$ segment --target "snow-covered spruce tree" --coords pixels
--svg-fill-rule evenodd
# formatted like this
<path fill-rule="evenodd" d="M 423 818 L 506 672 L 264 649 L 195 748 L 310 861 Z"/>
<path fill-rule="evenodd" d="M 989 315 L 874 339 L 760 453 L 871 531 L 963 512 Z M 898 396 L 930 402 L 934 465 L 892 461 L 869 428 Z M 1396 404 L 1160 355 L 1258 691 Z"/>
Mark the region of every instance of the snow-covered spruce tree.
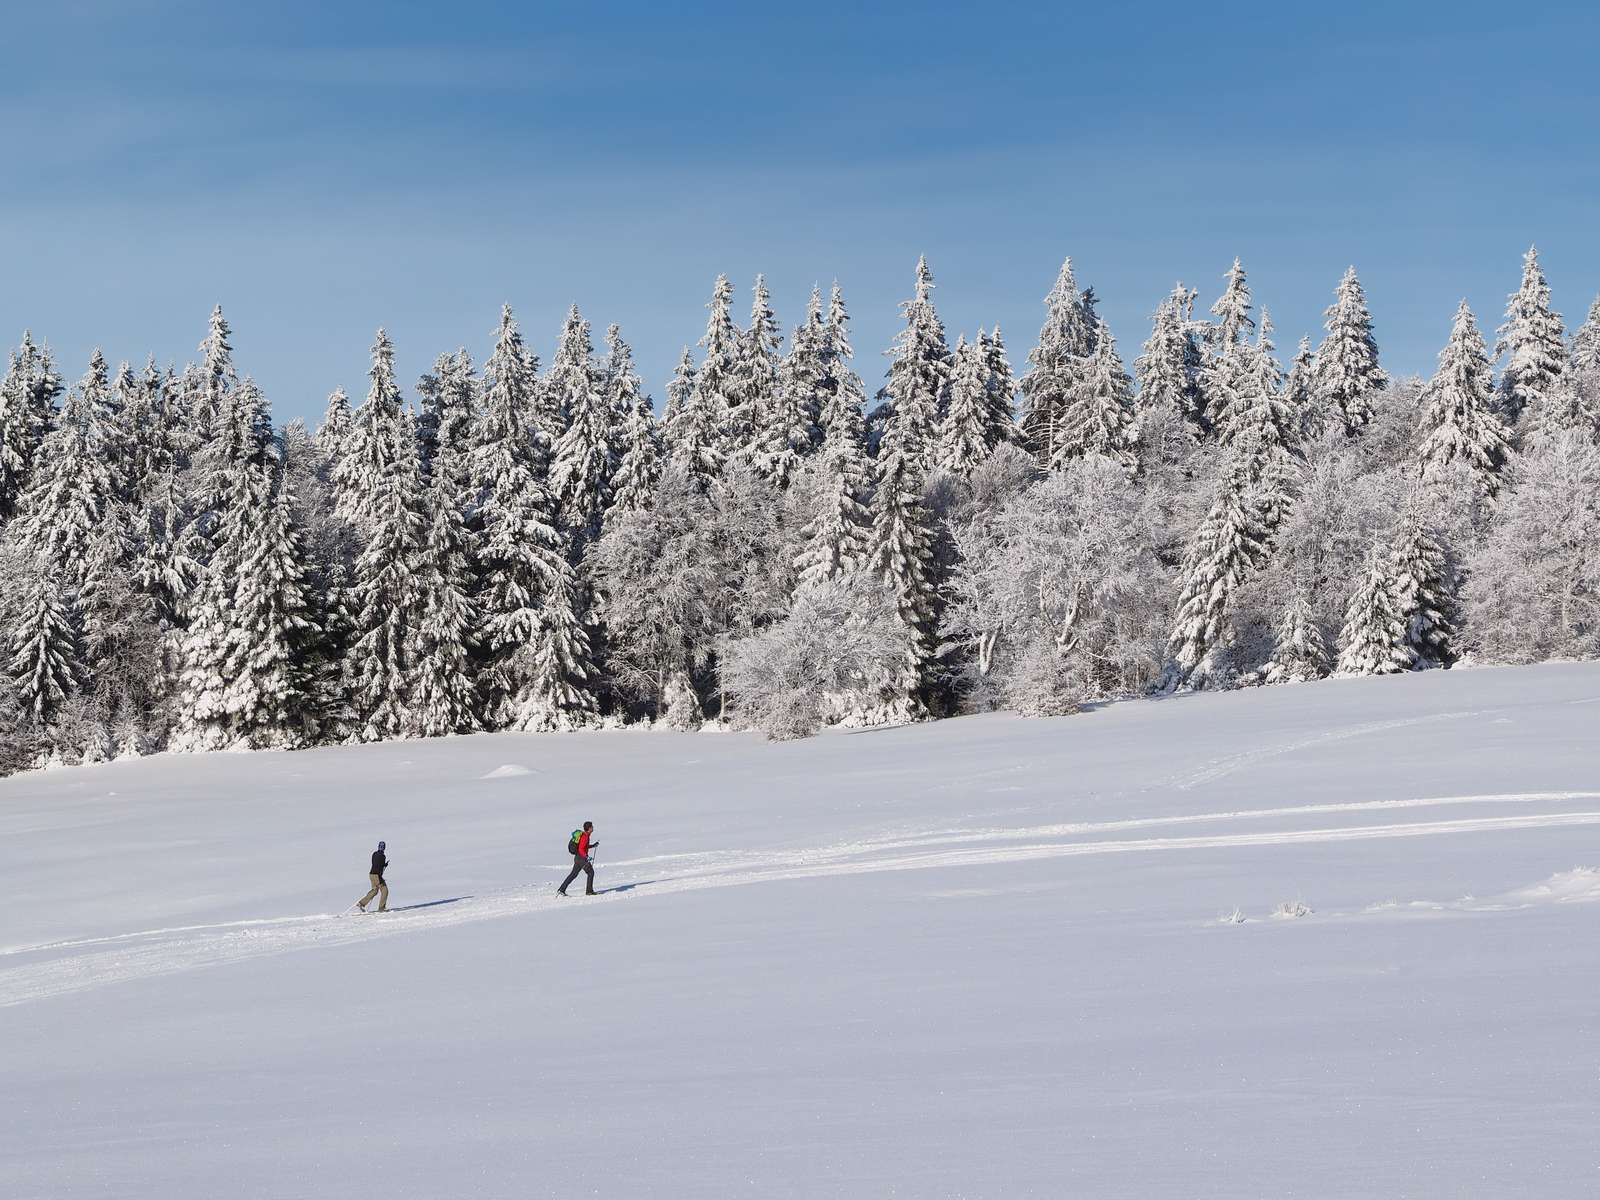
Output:
<path fill-rule="evenodd" d="M 805 319 L 791 333 L 790 349 L 781 366 L 776 388 L 765 418 L 756 432 L 757 448 L 753 462 L 757 470 L 782 489 L 787 487 L 798 468 L 823 440 L 819 423 L 827 368 L 825 359 L 827 331 L 823 318 L 820 288 L 813 288 Z"/>
<path fill-rule="evenodd" d="M 1487 539 L 1467 560 L 1463 631 L 1472 648 L 1493 661 L 1523 663 L 1555 658 L 1585 658 L 1600 655 L 1600 558 L 1594 551 L 1600 543 L 1600 447 L 1591 435 L 1567 431 L 1532 446 L 1512 462 L 1510 484 L 1499 503 Z"/>
<path fill-rule="evenodd" d="M 27 484 L 39 446 L 47 429 L 36 411 L 29 370 L 22 357 L 22 350 L 11 352 L 8 370 L 0 387 L 0 526 L 15 514 L 19 499 Z"/>
<path fill-rule="evenodd" d="M 1212 357 L 1220 356 L 1231 347 L 1244 342 L 1255 323 L 1251 316 L 1252 302 L 1246 273 L 1237 257 L 1225 276 L 1225 288 L 1210 310 L 1216 321 L 1206 330 L 1207 347 Z"/>
<path fill-rule="evenodd" d="M 309 695 L 303 722 L 317 729 L 320 742 L 343 742 L 355 735 L 345 689 L 343 664 L 353 627 L 349 596 L 349 581 L 360 549 L 353 531 L 335 514 L 332 464 L 300 420 L 292 420 L 281 431 L 283 487 L 279 494 L 289 505 L 288 519 L 301 539 L 312 621 L 318 632 L 303 654 L 303 668 Z"/>
<path fill-rule="evenodd" d="M 997 324 L 986 339 L 980 331 L 980 344 L 988 369 L 988 387 L 989 405 L 985 433 L 985 441 L 991 451 L 1001 444 L 1016 443 L 1021 436 L 1016 419 L 1016 399 L 1018 387 L 1006 350 L 1001 329 Z"/>
<path fill-rule="evenodd" d="M 723 461 L 720 446 L 720 410 L 698 386 L 698 378 L 689 349 L 685 347 L 668 390 L 668 403 L 664 426 L 669 455 L 705 492 L 720 475 Z"/>
<path fill-rule="evenodd" d="M 458 349 L 455 353 L 438 355 L 433 371 L 419 381 L 420 412 L 417 420 L 418 440 L 424 479 L 431 481 L 437 463 L 442 462 L 444 472 L 458 488 L 465 479 L 466 463 L 471 449 L 475 419 L 476 385 L 471 357 L 465 349 Z"/>
<path fill-rule="evenodd" d="M 203 446 L 213 435 L 222 416 L 225 396 L 240 383 L 232 359 L 231 329 L 222 312 L 221 305 L 216 305 L 211 313 L 207 334 L 199 347 L 201 361 L 192 380 L 192 393 L 186 400 L 189 434 L 193 450 Z"/>
<path fill-rule="evenodd" d="M 1327 415 L 1318 407 L 1315 390 L 1315 356 L 1311 348 L 1309 337 L 1302 335 L 1283 384 L 1284 401 L 1293 417 L 1298 439 L 1302 444 L 1312 444 L 1322 437 L 1329 424 Z"/>
<path fill-rule="evenodd" d="M 1572 372 L 1581 374 L 1600 371 L 1600 296 L 1591 305 L 1585 320 L 1573 336 L 1569 354 L 1569 366 Z"/>
<path fill-rule="evenodd" d="M 1438 367 L 1423 394 L 1423 412 L 1416 453 L 1419 476 L 1426 482 L 1435 483 L 1448 477 L 1457 464 L 1469 468 L 1481 494 L 1491 498 L 1499 488 L 1499 474 L 1509 450 L 1506 430 L 1494 409 L 1491 391 L 1491 371 L 1485 341 L 1465 300 L 1460 301 L 1449 339 L 1439 356 Z"/>
<path fill-rule="evenodd" d="M 316 448 L 332 470 L 350 452 L 353 434 L 353 418 L 348 396 L 343 388 L 337 388 L 329 396 L 322 421 L 315 436 Z"/>
<path fill-rule="evenodd" d="M 742 432 L 749 427 L 749 413 L 735 413 L 742 399 L 740 373 L 744 340 L 731 315 L 733 288 L 726 276 L 719 274 L 709 306 L 710 313 L 706 331 L 699 344 L 706 353 L 695 375 L 692 401 L 684 408 L 693 412 L 692 424 L 708 430 L 714 457 L 719 465 L 733 460 L 747 444 Z M 689 414 L 680 410 L 680 419 Z"/>
<path fill-rule="evenodd" d="M 904 460 L 919 490 L 926 475 L 936 464 L 939 418 L 945 406 L 951 371 L 951 358 L 943 328 L 932 303 L 933 280 L 924 257 L 918 262 L 915 293 L 901 308 L 907 325 L 895 339 L 888 377 L 880 395 L 892 412 L 880 444 L 879 457 L 892 454 Z"/>
<path fill-rule="evenodd" d="M 547 487 L 549 448 L 541 435 L 534 434 L 536 371 L 507 308 L 503 312 L 495 350 L 484 369 L 482 410 L 471 469 L 477 494 L 477 640 L 484 662 L 480 676 L 485 724 L 491 728 L 539 729 L 572 727 L 588 721 L 595 711 L 588 636 L 577 616 L 574 574 L 555 524 L 553 500 Z"/>
<path fill-rule="evenodd" d="M 205 508 L 189 530 L 179 554 L 198 563 L 199 577 L 185 603 L 175 749 L 217 750 L 238 742 L 238 697 L 228 692 L 239 665 L 237 648 L 254 634 L 238 630 L 243 614 L 238 603 L 245 576 L 245 562 L 260 544 L 279 462 L 267 400 L 252 380 L 245 379 L 222 394 L 211 441 L 204 447 L 196 492 Z"/>
<path fill-rule="evenodd" d="M 637 510 L 648 506 L 661 472 L 664 450 L 661 428 L 654 415 L 653 407 L 634 366 L 631 348 L 621 337 L 619 327 L 613 323 L 607 330 L 608 356 L 604 372 L 607 401 L 612 410 L 618 431 L 618 461 L 613 481 L 612 510 Z"/>
<path fill-rule="evenodd" d="M 1413 668 L 1448 667 L 1457 659 L 1456 641 L 1459 624 L 1459 572 L 1438 531 L 1428 520 L 1420 497 L 1414 497 L 1403 516 L 1394 539 L 1389 572 L 1394 608 L 1405 625 L 1410 664 Z"/>
<path fill-rule="evenodd" d="M 128 445 L 126 494 L 130 503 L 143 506 L 173 476 L 178 464 L 178 431 L 166 379 L 151 355 L 143 372 L 131 386 L 118 414 L 119 436 Z"/>
<path fill-rule="evenodd" d="M 417 735 L 415 654 L 422 607 L 417 570 L 423 543 L 422 488 L 412 415 L 402 409 L 385 423 L 391 439 L 382 471 L 371 479 L 372 505 L 367 517 L 368 536 L 356 564 L 352 593 L 353 635 L 346 660 L 347 688 L 359 741 L 373 741 Z M 375 355 L 374 376 L 383 371 Z M 374 454 L 370 444 L 363 453 Z"/>
<path fill-rule="evenodd" d="M 1583 372 L 1569 371 L 1555 385 L 1537 406 L 1527 411 L 1523 419 L 1526 429 L 1523 444 L 1525 449 L 1565 432 L 1572 431 L 1593 436 L 1600 432 L 1600 370 Z"/>
<path fill-rule="evenodd" d="M 476 621 L 467 592 L 470 582 L 466 532 L 458 500 L 439 458 L 432 478 L 423 490 L 422 500 L 425 527 L 414 571 L 418 612 L 411 633 L 411 718 L 416 734 L 427 737 L 468 732 L 478 729 L 478 698 L 470 644 Z"/>
<path fill-rule="evenodd" d="M 1396 600 L 1392 558 L 1380 545 L 1374 545 L 1369 553 L 1364 574 L 1346 609 L 1345 623 L 1341 633 L 1337 670 L 1340 675 L 1369 675 L 1398 673 L 1411 669 L 1413 655 L 1408 639 L 1408 622 L 1399 610 Z"/>
<path fill-rule="evenodd" d="M 1300 450 L 1297 425 L 1282 393 L 1282 370 L 1276 359 L 1271 339 L 1272 323 L 1264 308 L 1255 345 L 1237 349 L 1233 360 L 1244 370 L 1237 382 L 1238 389 L 1221 432 L 1223 444 L 1236 448 L 1246 458 L 1254 484 L 1253 499 L 1264 533 L 1270 540 L 1291 510 L 1298 471 Z"/>
<path fill-rule="evenodd" d="M 23 552 L 43 565 L 42 569 L 58 572 L 63 586 L 72 594 L 83 584 L 90 559 L 88 549 L 102 523 L 113 516 L 117 487 L 105 463 L 103 417 L 94 404 L 96 389 L 106 386 L 104 361 L 97 352 L 83 381 L 71 390 L 54 426 L 41 445 L 16 517 L 6 528 L 7 538 Z"/>
<path fill-rule="evenodd" d="M 1499 329 L 1495 358 L 1505 357 L 1498 390 L 1499 414 L 1509 429 L 1515 430 L 1524 412 L 1551 393 L 1567 368 L 1567 352 L 1562 316 L 1551 309 L 1550 290 L 1538 261 L 1536 247 L 1530 247 L 1524 257 L 1520 288 L 1509 296 L 1505 324 Z"/>
<path fill-rule="evenodd" d="M 988 433 L 992 414 L 989 387 L 989 372 L 984 333 L 980 330 L 977 341 L 969 345 L 960 337 L 953 353 L 953 369 L 949 392 L 949 401 L 942 424 L 937 464 L 959 477 L 965 478 L 989 455 Z"/>
<path fill-rule="evenodd" d="M 937 449 L 937 423 L 951 368 L 942 325 L 931 303 L 932 278 L 924 260 L 919 260 L 915 296 L 902 306 L 907 326 L 896 338 L 894 356 L 882 395 L 893 411 L 879 447 L 869 565 L 895 594 L 902 621 L 916 634 L 915 651 L 907 656 L 904 670 L 883 682 L 883 702 L 867 719 L 883 722 L 911 720 L 925 716 L 934 650 L 932 636 L 937 600 L 933 571 L 933 529 L 921 496 Z"/>
<path fill-rule="evenodd" d="M 16 626 L 10 631 L 8 671 L 24 711 L 36 725 L 47 726 L 81 684 L 83 671 L 79 655 L 77 632 L 71 608 L 63 598 L 61 585 L 50 569 L 37 570 L 26 588 L 19 608 Z"/>
<path fill-rule="evenodd" d="M 1304 590 L 1295 589 L 1277 629 L 1273 657 L 1262 670 L 1267 683 L 1303 682 L 1319 679 L 1330 673 L 1332 662 L 1326 641 Z"/>
<path fill-rule="evenodd" d="M 1109 328 L 1101 321 L 1098 327 L 1093 351 L 1066 396 L 1066 402 L 1057 421 L 1051 469 L 1062 470 L 1071 460 L 1089 455 L 1110 458 L 1131 471 L 1136 464 L 1133 449 L 1136 433 L 1131 384 Z"/>
<path fill-rule="evenodd" d="M 1199 377 L 1204 358 L 1194 333 L 1192 314 L 1196 293 L 1180 284 L 1161 303 L 1154 314 L 1152 332 L 1134 366 L 1139 383 L 1139 403 L 1142 411 L 1159 410 L 1177 414 L 1185 423 L 1196 440 L 1204 434 L 1206 426 Z"/>
<path fill-rule="evenodd" d="M 764 278 L 758 274 L 754 286 L 750 325 L 738 338 L 735 374 L 725 435 L 728 454 L 748 466 L 756 464 L 764 449 L 767 426 L 778 418 L 775 409 L 780 383 L 781 337 Z"/>
<path fill-rule="evenodd" d="M 872 463 L 866 452 L 864 414 L 861 383 L 846 363 L 839 388 L 828 393 L 823 418 L 827 436 L 816 462 L 819 475 L 818 510 L 803 530 L 804 546 L 795 564 L 802 586 L 816 585 L 855 571 L 865 562 L 870 550 L 873 513 L 866 502 L 872 491 Z"/>
<path fill-rule="evenodd" d="M 930 686 L 934 651 L 931 634 L 936 615 L 931 519 L 921 499 L 925 477 L 911 455 L 897 445 L 880 452 L 868 555 L 869 566 L 894 594 L 901 620 L 916 637 L 900 669 L 881 681 L 881 702 L 864 718 L 879 723 L 908 721 L 927 715 L 926 696 Z"/>
<path fill-rule="evenodd" d="M 833 283 L 820 347 L 821 373 L 819 380 L 819 436 L 825 444 L 831 436 L 833 419 L 842 414 L 849 424 L 853 437 L 858 431 L 864 447 L 866 438 L 865 417 L 866 395 L 864 384 L 852 368 L 853 348 L 849 333 L 849 316 L 839 283 Z"/>
<path fill-rule="evenodd" d="M 1084 295 L 1077 287 L 1070 257 L 1065 260 L 1053 288 L 1045 299 L 1046 316 L 1037 344 L 1028 357 L 1030 369 L 1020 382 L 1025 405 L 1021 420 L 1021 433 L 1042 468 L 1048 468 L 1055 460 L 1060 431 L 1073 392 L 1086 369 L 1087 361 L 1094 351 L 1098 324 Z"/>
<path fill-rule="evenodd" d="M 354 414 L 345 452 L 336 462 L 334 473 L 338 516 L 360 532 L 369 532 L 378 512 L 382 493 L 390 488 L 397 448 L 406 444 L 397 434 L 403 403 L 394 368 L 394 345 L 381 327 L 371 350 L 370 387 L 364 404 Z"/>
<path fill-rule="evenodd" d="M 306 718 L 314 711 L 313 682 L 308 670 L 308 653 L 319 633 L 315 622 L 301 536 L 293 521 L 294 498 L 286 492 L 280 469 L 278 481 L 260 497 L 261 508 L 247 523 L 251 536 L 240 557 L 237 583 L 233 594 L 223 658 L 227 744 L 261 748 L 292 748 L 315 741 L 320 730 Z"/>
<path fill-rule="evenodd" d="M 815 462 L 819 479 L 816 494 L 819 508 L 803 530 L 804 545 L 795 564 L 802 586 L 818 584 L 852 572 L 864 564 L 869 551 L 873 516 L 867 502 L 872 490 L 872 462 L 866 451 L 865 400 L 864 384 L 850 366 L 852 351 L 848 331 L 848 316 L 838 285 L 834 286 L 824 337 L 821 424 L 824 440 Z"/>
<path fill-rule="evenodd" d="M 598 537 L 611 497 L 612 478 L 616 470 L 614 414 L 599 371 L 595 368 L 589 322 L 582 318 L 576 305 L 572 305 L 544 386 L 566 416 L 565 429 L 555 444 L 550 480 L 559 520 L 570 540 L 570 550 L 575 559 Z"/>
<path fill-rule="evenodd" d="M 1203 403 L 1202 408 L 1209 430 L 1221 430 L 1227 426 L 1249 371 L 1249 351 L 1248 334 L 1255 326 L 1248 282 L 1240 262 L 1237 258 L 1225 277 L 1225 289 L 1211 310 L 1216 322 L 1203 327 L 1205 357 L 1200 376 L 1200 387 Z"/>
<path fill-rule="evenodd" d="M 130 364 L 125 360 L 120 363 L 107 394 L 99 423 L 103 432 L 102 457 L 113 479 L 118 500 L 125 504 L 131 499 L 139 484 L 138 458 L 143 422 L 141 386 Z"/>
<path fill-rule="evenodd" d="M 1182 570 L 1182 584 L 1169 646 L 1168 686 L 1186 683 L 1203 687 L 1210 679 L 1217 654 L 1228 645 L 1233 636 L 1231 617 L 1234 595 L 1262 558 L 1266 536 L 1253 500 L 1250 461 L 1244 454 L 1235 454 L 1220 474 L 1209 511 L 1191 539 Z"/>
<path fill-rule="evenodd" d="M 1388 385 L 1388 378 L 1378 365 L 1378 350 L 1372 331 L 1372 320 L 1354 266 L 1348 268 L 1337 287 L 1334 304 L 1326 310 L 1325 338 L 1316 353 L 1313 386 L 1316 407 L 1330 419 L 1342 420 L 1346 435 L 1355 435 L 1372 419 L 1371 395 Z"/>

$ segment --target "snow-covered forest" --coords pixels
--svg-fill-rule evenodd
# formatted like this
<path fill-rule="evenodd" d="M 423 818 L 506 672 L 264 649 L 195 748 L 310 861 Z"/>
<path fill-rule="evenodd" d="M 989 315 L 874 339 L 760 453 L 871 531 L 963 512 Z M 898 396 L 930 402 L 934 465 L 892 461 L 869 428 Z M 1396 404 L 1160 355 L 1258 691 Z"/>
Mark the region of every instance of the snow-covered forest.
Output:
<path fill-rule="evenodd" d="M 1223 688 L 1447 667 L 1465 656 L 1512 663 L 1600 654 L 1600 299 L 1569 336 L 1532 249 L 1492 347 L 1467 304 L 1438 322 L 1442 346 L 1432 378 L 1392 379 L 1383 369 L 1366 296 L 1353 268 L 1334 287 L 1323 334 L 1285 354 L 1238 261 L 1209 309 L 1183 284 L 1158 304 L 1137 353 L 1124 352 L 1067 261 L 1045 299 L 1044 325 L 1024 357 L 994 328 L 951 337 L 938 316 L 932 272 L 920 262 L 882 381 L 853 351 L 844 295 L 818 291 L 786 335 L 759 276 L 744 324 L 729 280 L 717 279 L 697 352 L 686 347 L 658 413 L 614 324 L 601 343 L 575 306 L 543 364 L 506 308 L 481 366 L 465 348 L 447 352 L 406 394 L 387 334 L 377 331 L 366 398 L 333 392 L 319 429 L 274 424 L 268 399 L 234 360 L 231 329 L 219 308 L 192 364 L 111 367 L 97 351 L 73 385 L 45 343 L 25 333 L 0 387 L 0 630 L 10 684 L 0 696 L 0 771 L 173 749 L 280 748 L 493 730 L 561 730 L 622 723 L 755 726 L 774 738 L 1007 707 L 1028 715 L 1069 714 L 1085 701 L 1179 688 Z"/>

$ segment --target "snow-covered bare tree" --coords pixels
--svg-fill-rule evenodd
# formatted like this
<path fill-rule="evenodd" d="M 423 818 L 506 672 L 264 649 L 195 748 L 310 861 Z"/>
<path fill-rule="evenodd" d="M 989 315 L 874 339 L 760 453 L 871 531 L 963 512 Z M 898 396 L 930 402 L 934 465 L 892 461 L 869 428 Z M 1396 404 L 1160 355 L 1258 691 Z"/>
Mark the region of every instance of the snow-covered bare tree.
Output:
<path fill-rule="evenodd" d="M 1600 557 L 1594 550 L 1600 543 L 1600 449 L 1590 435 L 1568 431 L 1540 443 L 1517 458 L 1510 472 L 1511 486 L 1499 505 L 1487 539 L 1468 559 L 1464 595 L 1464 632 L 1472 648 L 1492 660 L 1517 663 L 1560 657 L 1582 658 L 1600 655 Z"/>
<path fill-rule="evenodd" d="M 1159 672 L 1164 635 L 1166 578 L 1156 554 L 1157 510 L 1115 460 L 1091 455 L 1045 477 L 1004 502 L 997 512 L 958 523 L 955 537 L 960 554 L 949 584 L 950 600 L 940 631 L 946 643 L 962 649 L 969 672 L 968 691 L 979 694 L 1016 671 L 1040 669 L 1040 662 L 1024 663 L 1035 645 L 1047 645 L 1065 668 L 1073 696 L 1120 694 L 1147 686 Z"/>
<path fill-rule="evenodd" d="M 800 590 L 788 614 L 773 624 L 726 644 L 722 658 L 722 685 L 734 712 L 774 741 L 811 736 L 821 729 L 832 711 L 866 709 L 877 702 L 879 681 L 894 674 L 915 650 L 915 635 L 900 619 L 894 595 L 867 573 L 846 575 Z"/>

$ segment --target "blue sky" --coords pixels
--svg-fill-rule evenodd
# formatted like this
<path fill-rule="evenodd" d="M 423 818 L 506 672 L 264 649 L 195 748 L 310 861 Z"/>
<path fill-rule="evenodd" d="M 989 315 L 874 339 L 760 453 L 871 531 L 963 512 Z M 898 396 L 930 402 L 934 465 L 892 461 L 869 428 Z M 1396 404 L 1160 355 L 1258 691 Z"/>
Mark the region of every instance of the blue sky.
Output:
<path fill-rule="evenodd" d="M 233 322 L 238 363 L 265 387 L 280 418 L 316 415 L 336 384 L 360 398 L 374 328 L 388 326 L 409 383 L 442 351 L 465 344 L 481 362 L 503 301 L 546 360 L 566 306 L 576 300 L 597 329 L 620 322 L 658 399 L 681 346 L 699 338 L 712 281 L 726 271 L 746 312 L 753 275 L 766 272 L 785 330 L 800 316 L 810 285 L 840 279 L 854 315 L 858 368 L 876 386 L 918 253 L 927 253 L 950 334 L 1000 322 L 1019 366 L 1062 256 L 1072 255 L 1131 363 L 1156 302 L 1181 278 L 1209 305 L 1236 253 L 1279 328 L 1280 347 L 1315 332 L 1343 267 L 1356 263 L 1369 294 L 1385 364 L 1394 372 L 1429 371 L 1462 295 L 1492 330 L 1530 242 L 1537 242 L 1559 306 L 1574 324 L 1600 289 L 1600 87 L 1593 68 L 1600 18 L 1590 5 L 1477 3 L 820 5 L 381 3 L 235 5 L 72 1 L 9 11 L 0 96 L 10 169 L 0 174 L 0 334 L 13 343 L 25 326 L 51 341 L 74 379 L 97 343 L 112 360 L 191 357 L 215 302 Z"/>

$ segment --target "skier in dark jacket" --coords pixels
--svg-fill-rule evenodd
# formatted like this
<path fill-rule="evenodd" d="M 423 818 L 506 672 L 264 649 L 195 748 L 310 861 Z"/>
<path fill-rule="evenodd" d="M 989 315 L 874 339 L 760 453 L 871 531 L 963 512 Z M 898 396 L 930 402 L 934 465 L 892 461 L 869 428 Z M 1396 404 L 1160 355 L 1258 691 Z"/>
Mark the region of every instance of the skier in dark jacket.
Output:
<path fill-rule="evenodd" d="M 372 855 L 369 878 L 371 889 L 358 903 L 359 910 L 365 913 L 367 904 L 376 896 L 380 898 L 377 912 L 386 912 L 389 890 L 384 879 L 384 872 L 388 864 L 385 842 L 380 841 Z"/>
<path fill-rule="evenodd" d="M 594 870 L 590 857 L 591 848 L 597 847 L 598 842 L 593 839 L 593 822 L 585 821 L 580 829 L 573 831 L 569 844 L 569 851 L 574 855 L 574 863 L 571 871 L 558 890 L 559 895 L 566 896 L 568 887 L 581 871 L 587 874 L 585 895 L 595 895 L 594 882 Z"/>

